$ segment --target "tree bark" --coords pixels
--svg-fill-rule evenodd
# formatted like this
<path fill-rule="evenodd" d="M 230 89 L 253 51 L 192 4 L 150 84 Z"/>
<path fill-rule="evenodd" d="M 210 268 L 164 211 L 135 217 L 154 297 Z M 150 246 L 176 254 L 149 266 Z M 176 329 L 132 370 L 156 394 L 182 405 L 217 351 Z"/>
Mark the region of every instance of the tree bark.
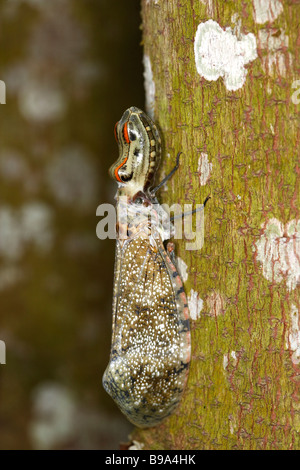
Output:
<path fill-rule="evenodd" d="M 207 195 L 212 196 L 205 209 L 205 242 L 201 250 L 189 251 L 185 249 L 186 240 L 176 240 L 176 250 L 192 317 L 192 358 L 189 379 L 181 404 L 174 415 L 155 428 L 135 431 L 133 437 L 147 449 L 300 449 L 300 414 L 299 391 L 300 367 L 299 292 L 298 288 L 300 265 L 299 242 L 299 132 L 299 56 L 297 52 L 300 42 L 298 26 L 299 2 L 291 0 L 257 0 L 240 2 L 171 0 L 142 0 L 142 10 L 147 106 L 162 132 L 165 150 L 159 173 L 160 179 L 172 168 L 178 151 L 183 151 L 180 168 L 160 195 L 160 201 L 167 203 L 202 203 Z"/>

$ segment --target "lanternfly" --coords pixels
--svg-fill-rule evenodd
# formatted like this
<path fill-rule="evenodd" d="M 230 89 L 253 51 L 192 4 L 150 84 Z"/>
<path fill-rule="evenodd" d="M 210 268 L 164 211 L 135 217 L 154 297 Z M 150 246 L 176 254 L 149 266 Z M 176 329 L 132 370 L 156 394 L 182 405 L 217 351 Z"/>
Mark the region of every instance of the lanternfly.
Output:
<path fill-rule="evenodd" d="M 116 197 L 118 217 L 113 304 L 112 344 L 109 363 L 103 377 L 103 386 L 131 422 L 140 427 L 155 426 L 172 413 L 180 400 L 187 380 L 190 357 L 190 334 L 188 306 L 181 279 L 174 265 L 174 247 L 170 242 L 165 249 L 164 241 L 171 237 L 163 220 L 170 220 L 156 199 L 155 193 L 171 176 L 178 167 L 179 157 L 175 167 L 167 177 L 155 188 L 151 190 L 154 175 L 159 162 L 161 151 L 161 139 L 157 128 L 150 118 L 142 111 L 135 107 L 130 107 L 115 126 L 115 136 L 119 146 L 119 159 L 110 167 L 110 176 L 119 183 Z"/>

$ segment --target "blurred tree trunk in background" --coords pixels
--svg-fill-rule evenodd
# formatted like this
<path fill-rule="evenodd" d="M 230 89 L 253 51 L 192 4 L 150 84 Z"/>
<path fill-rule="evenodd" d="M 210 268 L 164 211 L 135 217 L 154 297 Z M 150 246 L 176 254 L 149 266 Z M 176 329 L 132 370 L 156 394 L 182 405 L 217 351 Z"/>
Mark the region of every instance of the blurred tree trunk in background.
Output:
<path fill-rule="evenodd" d="M 0 338 L 6 345 L 6 365 L 0 365 L 0 449 L 48 448 L 115 449 L 126 437 L 131 427 L 101 386 L 101 378 L 109 357 L 114 256 L 114 243 L 110 240 L 98 240 L 96 234 L 96 207 L 102 203 L 114 203 L 115 185 L 108 176 L 108 169 L 116 158 L 117 148 L 113 135 L 114 124 L 129 105 L 144 106 L 140 20 L 140 4 L 135 0 L 122 1 L 100 0 L 54 0 L 48 1 L 17 0 L 0 2 L 0 79 L 6 83 L 6 104 L 1 106 L 0 127 Z M 124 37 L 129 52 L 124 54 Z"/>
<path fill-rule="evenodd" d="M 180 168 L 165 191 L 161 191 L 160 201 L 170 203 L 202 203 L 207 195 L 212 195 L 205 209 L 205 242 L 201 251 L 186 251 L 184 239 L 175 244 L 192 316 L 192 359 L 188 383 L 181 405 L 173 416 L 154 429 L 136 431 L 133 437 L 147 448 L 156 449 L 299 449 L 300 415 L 299 389 L 300 363 L 299 297 L 298 292 L 300 258 L 299 249 L 299 120 L 300 102 L 299 37 L 298 22 L 300 13 L 298 1 L 273 0 L 234 2 L 207 0 L 193 2 L 186 0 L 153 1 L 142 0 L 145 75 L 148 110 L 161 127 L 165 145 L 165 151 L 159 178 L 172 169 L 177 151 L 183 151 Z"/>

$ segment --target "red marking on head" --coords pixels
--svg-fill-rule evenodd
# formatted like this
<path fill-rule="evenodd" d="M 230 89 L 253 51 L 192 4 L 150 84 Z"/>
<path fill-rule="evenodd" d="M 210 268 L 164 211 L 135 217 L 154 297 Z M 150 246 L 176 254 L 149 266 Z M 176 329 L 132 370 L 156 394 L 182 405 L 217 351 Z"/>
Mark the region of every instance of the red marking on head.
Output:
<path fill-rule="evenodd" d="M 129 145 L 130 142 L 129 136 L 128 133 L 128 123 L 127 121 L 124 125 L 123 129 L 123 133 L 125 140 Z"/>
<path fill-rule="evenodd" d="M 122 181 L 119 176 L 118 173 L 119 169 L 125 164 L 128 158 L 126 157 L 122 163 L 115 169 L 114 174 L 115 172 L 115 176 L 117 180 L 117 181 L 122 182 Z"/>

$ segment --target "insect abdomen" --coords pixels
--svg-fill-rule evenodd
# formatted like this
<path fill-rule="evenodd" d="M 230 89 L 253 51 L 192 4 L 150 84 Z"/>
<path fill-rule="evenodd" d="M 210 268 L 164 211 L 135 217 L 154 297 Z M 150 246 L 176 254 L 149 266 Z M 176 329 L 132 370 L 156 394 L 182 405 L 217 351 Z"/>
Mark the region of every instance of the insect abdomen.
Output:
<path fill-rule="evenodd" d="M 158 248 L 156 252 L 151 248 L 148 239 L 137 237 L 125 245 L 122 251 L 122 264 L 119 275 L 119 296 L 116 307 L 117 320 L 115 326 L 110 361 L 103 377 L 104 388 L 112 397 L 129 420 L 140 427 L 154 426 L 171 414 L 180 400 L 187 376 L 190 354 L 189 321 L 183 316 L 184 302 L 180 281 L 174 274 L 176 270 L 166 253 L 162 244 L 158 242 Z"/>

